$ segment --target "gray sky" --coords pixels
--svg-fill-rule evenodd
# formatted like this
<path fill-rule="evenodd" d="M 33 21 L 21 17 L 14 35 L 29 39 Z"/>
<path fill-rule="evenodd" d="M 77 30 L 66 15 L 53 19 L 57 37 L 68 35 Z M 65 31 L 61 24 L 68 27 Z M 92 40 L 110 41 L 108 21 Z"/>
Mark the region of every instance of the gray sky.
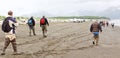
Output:
<path fill-rule="evenodd" d="M 119 7 L 120 5 L 120 0 L 0 0 L 0 15 L 7 15 L 7 12 L 10 10 L 12 10 L 16 16 L 27 14 L 40 11 L 40 12 L 45 11 L 43 12 L 51 13 L 55 15 L 71 15 L 70 13 L 78 11 L 91 11 L 100 12 L 105 10 L 111 7 Z M 73 13 L 72 15 L 74 15 Z"/>

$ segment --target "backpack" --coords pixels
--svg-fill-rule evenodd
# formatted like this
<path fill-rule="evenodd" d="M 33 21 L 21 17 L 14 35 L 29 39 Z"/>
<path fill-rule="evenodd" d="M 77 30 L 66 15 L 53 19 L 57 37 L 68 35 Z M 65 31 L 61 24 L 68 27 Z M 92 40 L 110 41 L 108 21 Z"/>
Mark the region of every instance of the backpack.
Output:
<path fill-rule="evenodd" d="M 2 31 L 7 33 L 11 31 L 12 27 L 10 27 L 9 23 L 9 19 L 12 17 L 8 17 L 3 21 L 2 26 Z"/>
<path fill-rule="evenodd" d="M 41 25 L 45 24 L 45 19 L 43 17 L 40 21 L 40 24 L 43 24 Z"/>
<path fill-rule="evenodd" d="M 31 19 L 29 20 L 28 21 L 28 25 L 33 25 L 33 23 Z"/>

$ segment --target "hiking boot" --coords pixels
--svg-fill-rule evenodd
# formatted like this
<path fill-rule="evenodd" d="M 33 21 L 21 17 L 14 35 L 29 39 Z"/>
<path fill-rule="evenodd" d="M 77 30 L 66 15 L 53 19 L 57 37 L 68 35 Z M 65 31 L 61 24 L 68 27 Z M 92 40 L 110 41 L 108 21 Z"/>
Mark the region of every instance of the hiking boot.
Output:
<path fill-rule="evenodd" d="M 93 43 L 94 44 L 95 44 L 94 40 Z"/>
<path fill-rule="evenodd" d="M 3 53 L 2 51 L 1 55 L 5 55 L 4 51 Z"/>

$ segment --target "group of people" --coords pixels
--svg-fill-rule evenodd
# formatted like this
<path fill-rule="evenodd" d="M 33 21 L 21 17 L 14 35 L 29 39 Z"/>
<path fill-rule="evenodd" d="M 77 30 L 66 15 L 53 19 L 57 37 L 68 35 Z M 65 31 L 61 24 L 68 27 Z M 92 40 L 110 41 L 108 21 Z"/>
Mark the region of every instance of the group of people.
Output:
<path fill-rule="evenodd" d="M 107 26 L 108 27 L 109 26 L 109 22 L 107 21 L 100 21 L 99 24 L 104 27 Z M 111 23 L 112 28 L 114 28 L 114 23 Z"/>
<path fill-rule="evenodd" d="M 43 16 L 40 20 L 40 26 L 42 29 L 43 37 L 47 37 L 46 33 L 47 35 L 47 26 L 49 26 L 48 20 L 44 17 L 46 16 Z M 36 35 L 35 30 L 35 21 L 32 16 L 28 21 L 27 23 L 29 27 L 30 31 L 29 34 L 31 37 L 31 31 L 33 31 L 33 35 Z"/>
<path fill-rule="evenodd" d="M 107 26 L 108 27 L 109 26 L 109 22 L 107 21 L 100 21 L 99 24 L 104 27 Z"/>
<path fill-rule="evenodd" d="M 3 47 L 1 55 L 5 55 L 5 52 L 10 43 L 11 43 L 14 51 L 13 54 L 14 55 L 20 54 L 19 52 L 18 54 L 17 48 L 16 39 L 15 28 L 18 24 L 16 20 L 13 16 L 13 12 L 11 11 L 8 12 L 8 17 L 6 17 L 2 24 L 2 30 L 5 34 L 5 40 L 4 47 Z M 47 24 L 49 27 L 49 24 L 46 18 L 45 17 L 44 15 L 40 20 L 40 27 L 42 28 L 43 36 L 43 37 L 47 37 L 46 33 L 47 35 Z M 33 35 L 36 35 L 35 30 L 35 21 L 32 16 L 28 21 L 28 23 L 27 23 L 29 27 L 30 31 L 29 34 L 31 37 L 31 31 L 33 31 Z"/>
<path fill-rule="evenodd" d="M 107 28 L 109 26 L 109 22 L 100 21 L 99 24 L 96 20 L 95 22 L 91 24 L 90 29 L 90 33 L 91 31 L 94 36 L 93 37 L 93 44 L 99 45 L 98 44 L 99 38 L 99 33 L 102 32 L 102 25 L 104 28 L 106 24 Z M 114 28 L 114 23 L 111 23 L 112 28 Z"/>
<path fill-rule="evenodd" d="M 9 16 L 6 18 L 5 19 L 3 22 L 2 27 L 3 32 L 4 30 L 5 36 L 5 42 L 1 55 L 5 55 L 5 51 L 10 43 L 11 43 L 14 51 L 13 55 L 14 54 L 15 55 L 20 53 L 17 52 L 17 48 L 16 44 L 17 46 L 16 42 L 15 29 L 16 25 L 17 27 L 17 22 L 15 18 L 13 17 L 13 13 L 14 12 L 10 11 L 8 13 Z M 93 44 L 98 45 L 99 39 L 99 32 L 102 32 L 101 23 L 95 22 L 91 24 L 90 28 L 90 32 L 94 35 L 93 37 L 94 41 L 93 39 Z M 46 33 L 47 35 L 47 26 L 49 26 L 49 24 L 46 18 L 45 17 L 44 15 L 40 20 L 40 26 L 42 29 L 43 37 L 47 37 Z M 31 17 L 28 21 L 27 23 L 29 27 L 30 31 L 29 32 L 30 37 L 32 32 L 33 32 L 34 37 L 36 35 L 35 30 L 35 21 L 33 17 Z"/>

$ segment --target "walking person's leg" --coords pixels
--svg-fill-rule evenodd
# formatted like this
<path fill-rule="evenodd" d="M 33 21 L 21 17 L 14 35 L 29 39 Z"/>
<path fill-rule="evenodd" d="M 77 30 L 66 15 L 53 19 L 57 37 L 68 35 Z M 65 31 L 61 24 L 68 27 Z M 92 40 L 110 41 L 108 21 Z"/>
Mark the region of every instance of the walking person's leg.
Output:
<path fill-rule="evenodd" d="M 43 34 L 43 37 L 45 37 L 45 30 L 44 26 L 42 30 Z"/>
<path fill-rule="evenodd" d="M 10 42 L 9 38 L 5 38 L 5 42 L 3 50 L 1 54 L 1 55 L 5 55 L 5 51 L 10 43 Z"/>
<path fill-rule="evenodd" d="M 45 27 L 46 26 L 42 25 L 42 29 L 43 37 L 45 37 Z"/>
<path fill-rule="evenodd" d="M 31 36 L 31 27 L 29 27 L 29 36 Z"/>
<path fill-rule="evenodd" d="M 44 29 L 42 24 L 41 27 L 43 36 L 44 38 Z"/>
<path fill-rule="evenodd" d="M 93 44 L 95 44 L 95 36 L 93 36 Z"/>
<path fill-rule="evenodd" d="M 100 38 L 96 38 L 96 45 L 98 45 L 99 39 Z"/>
<path fill-rule="evenodd" d="M 98 45 L 99 39 L 99 34 L 96 38 L 96 45 Z"/>
<path fill-rule="evenodd" d="M 11 42 L 14 52 L 13 54 L 17 54 L 17 48 L 16 39 L 12 40 Z"/>
<path fill-rule="evenodd" d="M 44 28 L 44 32 L 46 38 L 47 36 L 47 26 L 45 24 Z"/>
<path fill-rule="evenodd" d="M 93 31 L 93 46 L 95 43 L 95 35 Z"/>
<path fill-rule="evenodd" d="M 35 27 L 32 27 L 33 33 L 35 35 L 36 35 L 35 32 Z"/>
<path fill-rule="evenodd" d="M 94 44 L 98 45 L 99 33 L 100 32 L 96 32 L 92 33 L 94 34 L 94 39 L 93 44 Z"/>

